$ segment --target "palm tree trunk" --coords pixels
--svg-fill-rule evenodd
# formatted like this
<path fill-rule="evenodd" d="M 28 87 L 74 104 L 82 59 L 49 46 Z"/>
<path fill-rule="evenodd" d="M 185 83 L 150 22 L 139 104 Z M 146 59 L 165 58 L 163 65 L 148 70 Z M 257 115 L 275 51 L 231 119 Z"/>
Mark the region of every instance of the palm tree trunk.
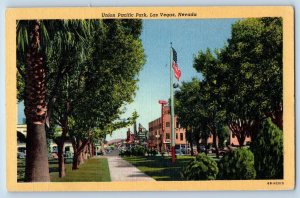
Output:
<path fill-rule="evenodd" d="M 26 116 L 27 122 L 27 132 L 26 149 L 27 153 L 26 160 L 25 177 L 25 181 L 30 182 L 46 182 L 50 181 L 49 169 L 48 160 L 48 150 L 47 146 L 45 125 L 46 109 L 46 103 L 45 96 L 46 98 L 45 79 L 45 73 L 43 65 L 43 58 L 40 52 L 40 26 L 39 21 L 35 20 L 30 23 L 29 28 L 30 36 L 30 41 L 28 50 L 26 54 L 25 83 L 25 94 L 24 101 L 25 109 L 24 111 Z"/>
<path fill-rule="evenodd" d="M 45 124 L 41 124 L 37 125 L 29 122 L 27 122 L 27 127 L 26 150 L 27 154 L 26 157 L 25 180 L 27 182 L 49 182 L 50 180 L 48 160 L 48 152 L 46 138 L 45 128 Z"/>

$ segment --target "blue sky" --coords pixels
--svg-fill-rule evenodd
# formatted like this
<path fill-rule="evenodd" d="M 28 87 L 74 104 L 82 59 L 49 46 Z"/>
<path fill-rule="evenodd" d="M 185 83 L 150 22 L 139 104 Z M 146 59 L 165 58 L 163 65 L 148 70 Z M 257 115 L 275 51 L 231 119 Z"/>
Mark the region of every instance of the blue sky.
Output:
<path fill-rule="evenodd" d="M 139 115 L 137 122 L 142 124 L 146 128 L 148 128 L 148 123 L 153 120 L 159 117 L 161 109 L 158 100 L 162 99 L 166 100 L 170 97 L 169 82 L 170 42 L 172 41 L 174 49 L 177 51 L 178 63 L 182 73 L 180 81 L 190 81 L 194 77 L 202 78 L 201 76 L 193 67 L 193 57 L 201 50 L 206 50 L 207 48 L 214 49 L 223 47 L 226 43 L 231 34 L 231 26 L 237 19 L 210 19 L 200 20 L 144 20 L 142 36 L 141 36 L 146 56 L 147 61 L 139 76 L 139 90 L 137 90 L 135 99 L 133 103 L 127 106 L 127 111 L 125 116 L 129 116 L 135 109 Z M 126 138 L 126 129 L 120 129 L 122 130 L 115 131 L 112 136 L 107 136 L 107 140 L 118 138 Z"/>
<path fill-rule="evenodd" d="M 135 110 L 138 112 L 139 116 L 137 123 L 141 123 L 145 128 L 148 128 L 148 123 L 160 116 L 160 106 L 157 101 L 161 99 L 167 100 L 170 97 L 169 92 L 169 82 L 170 42 L 173 42 L 173 47 L 177 51 L 178 63 L 182 73 L 180 81 L 188 81 L 195 77 L 201 78 L 201 75 L 194 70 L 193 65 L 193 57 L 201 50 L 221 48 L 225 45 L 231 33 L 231 25 L 238 19 L 195 19 L 193 20 L 143 20 L 143 31 L 141 37 L 146 56 L 146 63 L 139 75 L 139 89 L 137 90 L 134 102 L 126 106 L 127 112 L 122 116 L 127 117 Z M 108 135 L 107 140 L 118 138 L 125 138 L 127 129 L 121 129 L 114 132 L 112 136 Z M 24 108 L 22 104 L 18 107 L 18 122 L 20 122 L 24 116 L 23 110 Z"/>

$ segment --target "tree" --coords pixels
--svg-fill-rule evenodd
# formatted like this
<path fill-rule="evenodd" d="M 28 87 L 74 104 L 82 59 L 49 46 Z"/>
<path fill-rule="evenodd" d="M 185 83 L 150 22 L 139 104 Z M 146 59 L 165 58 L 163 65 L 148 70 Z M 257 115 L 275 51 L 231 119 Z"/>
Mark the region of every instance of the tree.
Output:
<path fill-rule="evenodd" d="M 61 126 L 61 135 L 60 135 L 53 139 L 58 146 L 58 153 L 59 177 L 65 177 L 64 156 L 64 152 L 63 150 L 65 141 L 68 137 L 69 126 L 68 125 L 69 116 L 74 108 L 72 101 L 79 97 L 75 90 L 79 87 L 75 81 L 79 78 L 80 73 L 84 71 L 85 65 L 84 66 L 85 61 L 88 57 L 89 46 L 85 45 L 87 41 L 91 37 L 90 33 L 95 21 L 91 20 L 66 20 L 64 23 L 65 30 L 59 34 L 55 35 L 53 39 L 49 43 L 47 53 L 48 76 L 47 81 L 48 89 L 50 90 L 50 94 L 48 96 L 49 106 L 48 120 L 49 124 Z"/>
<path fill-rule="evenodd" d="M 191 155 L 193 155 L 193 142 L 195 141 L 197 148 L 198 152 L 200 152 L 200 144 L 199 146 L 200 136 L 198 129 L 202 128 L 198 125 L 201 124 L 201 115 L 202 115 L 199 108 L 199 88 L 200 90 L 199 82 L 200 81 L 195 78 L 193 78 L 191 82 L 183 82 L 179 90 L 175 92 L 175 107 L 176 115 L 178 116 L 178 120 L 181 126 L 186 129 L 187 137 L 190 144 L 191 150 Z"/>
<path fill-rule="evenodd" d="M 224 110 L 226 122 L 231 130 L 238 140 L 241 147 L 244 143 L 246 136 L 250 135 L 254 141 L 260 122 L 267 117 L 271 117 L 278 126 L 282 128 L 282 23 L 280 18 L 260 18 L 258 19 L 248 19 L 240 20 L 232 26 L 232 37 L 228 40 L 228 44 L 222 49 L 216 50 L 214 56 L 208 50 L 206 53 L 200 52 L 196 57 L 194 67 L 203 74 L 213 88 L 208 88 L 210 94 L 216 92 L 217 104 Z"/>
<path fill-rule="evenodd" d="M 229 127 L 225 125 L 226 126 L 222 126 L 222 127 L 216 130 L 220 131 L 218 133 L 219 142 L 217 143 L 219 143 L 219 147 L 223 148 L 229 144 L 229 140 L 230 132 Z M 226 141 L 226 145 L 225 143 Z"/>
<path fill-rule="evenodd" d="M 43 38 L 42 43 L 39 47 L 43 55 L 44 70 L 48 74 L 43 76 L 43 82 L 47 88 L 47 92 L 44 95 L 44 101 L 47 106 L 47 115 L 44 121 L 47 125 L 49 127 L 54 105 L 57 101 L 57 98 L 63 94 L 62 89 L 64 80 L 68 73 L 73 69 L 77 59 L 74 56 L 74 51 L 79 50 L 74 48 L 80 39 L 79 33 L 85 32 L 87 28 L 82 28 L 85 21 L 73 20 L 48 20 L 44 21 L 40 21 Z M 25 99 L 23 98 L 29 94 L 24 92 L 24 73 L 29 70 L 25 67 L 26 61 L 24 58 L 25 49 L 28 44 L 28 39 L 26 27 L 31 22 L 25 21 L 21 21 L 18 23 L 17 34 L 18 48 L 17 52 L 18 84 L 18 97 L 19 101 Z M 63 146 L 64 141 L 58 141 L 59 161 L 59 170 L 60 176 L 64 175 L 62 166 L 63 160 L 61 149 Z M 65 132 L 63 129 L 62 137 L 66 137 Z M 68 58 L 70 53 L 72 53 L 72 59 Z M 57 122 L 53 121 L 54 126 Z M 28 149 L 33 152 L 36 150 Z M 41 81 L 40 77 L 37 81 Z M 28 142 L 32 142 L 32 140 L 28 140 Z M 77 57 L 82 57 L 78 55 Z M 42 82 L 37 82 L 38 84 Z M 66 104 L 64 104 L 65 108 Z"/>
<path fill-rule="evenodd" d="M 203 107 L 203 111 L 206 118 L 206 126 L 208 130 L 213 136 L 213 144 L 216 150 L 217 157 L 219 157 L 219 152 L 217 140 L 218 138 L 218 132 L 222 132 L 222 130 L 217 130 L 224 125 L 225 119 L 225 110 L 222 104 L 225 99 L 221 94 L 223 90 L 222 83 L 222 79 L 218 75 L 222 75 L 222 71 L 219 68 L 219 62 L 218 58 L 213 55 L 208 48 L 205 53 L 201 52 L 194 58 L 194 67 L 197 71 L 202 73 L 204 78 L 200 83 L 200 89 L 199 94 Z"/>
<path fill-rule="evenodd" d="M 179 92 L 178 90 L 175 94 L 176 102 L 176 111 L 180 122 L 182 126 L 189 130 L 188 132 L 192 134 L 188 137 L 194 137 L 197 147 L 198 152 L 200 152 L 200 146 L 199 142 L 200 138 L 207 140 L 209 134 L 213 134 L 213 143 L 216 150 L 217 157 L 219 157 L 217 138 L 218 140 L 218 132 L 222 132 L 222 130 L 218 130 L 223 123 L 224 112 L 218 104 L 217 97 L 218 91 L 214 81 L 210 82 L 210 79 L 204 79 L 201 81 L 194 79 L 190 82 L 183 82 Z"/>
<path fill-rule="evenodd" d="M 251 145 L 251 149 L 254 155 L 255 163 L 255 167 L 257 174 L 257 179 L 283 179 L 283 132 L 272 122 L 271 118 L 264 121 L 258 133 L 257 138 Z"/>
<path fill-rule="evenodd" d="M 25 175 L 25 181 L 30 182 L 46 182 L 50 181 L 48 162 L 48 155 L 46 139 L 45 124 L 46 110 L 47 112 L 46 101 L 45 74 L 44 63 L 44 59 L 41 46 L 44 38 L 42 36 L 45 31 L 42 31 L 43 27 L 39 20 L 33 20 L 31 21 L 19 21 L 17 24 L 17 46 L 18 52 L 22 51 L 23 55 L 23 59 L 26 66 L 24 70 L 18 69 L 20 75 L 24 80 L 24 100 L 27 129 L 26 147 L 27 153 Z"/>
<path fill-rule="evenodd" d="M 73 101 L 75 107 L 72 116 L 75 121 L 75 127 L 71 135 L 73 140 L 74 149 L 78 151 L 74 158 L 78 157 L 83 147 L 80 142 L 81 141 L 86 144 L 94 129 L 97 129 L 105 134 L 122 126 L 122 123 L 128 123 L 123 121 L 119 122 L 120 115 L 124 112 L 122 108 L 125 105 L 132 102 L 137 86 L 138 79 L 137 76 L 145 61 L 141 41 L 138 34 L 142 26 L 141 21 L 130 23 L 126 20 L 104 20 L 92 33 L 92 39 L 89 44 L 91 49 L 90 56 L 85 65 L 89 65 L 76 81 L 79 86 L 76 90 L 76 94 L 81 96 Z M 78 163 L 73 163 L 73 169 L 78 169 Z"/>
<path fill-rule="evenodd" d="M 139 38 L 142 26 L 141 20 L 67 20 L 65 21 L 59 20 L 41 21 L 42 27 L 45 37 L 42 48 L 43 55 L 47 57 L 46 61 L 47 67 L 43 68 L 48 71 L 47 76 L 41 75 L 44 78 L 38 78 L 37 85 L 41 79 L 43 83 L 48 85 L 48 95 L 43 95 L 45 104 L 47 103 L 48 110 L 47 117 L 43 117 L 43 131 L 45 131 L 45 122 L 48 124 L 60 125 L 62 128 L 62 135 L 57 139 L 59 154 L 59 164 L 60 176 L 64 176 L 63 169 L 63 150 L 64 141 L 69 130 L 69 121 L 78 115 L 84 116 L 83 123 L 87 123 L 91 124 L 89 128 L 85 127 L 88 134 L 93 133 L 96 126 L 102 130 L 118 118 L 118 115 L 122 113 L 120 108 L 127 103 L 131 102 L 136 89 L 138 80 L 137 75 L 144 63 L 144 54 L 141 42 Z M 18 97 L 20 101 L 29 94 L 23 90 L 24 73 L 28 71 L 24 69 L 25 61 L 23 56 L 24 50 L 28 44 L 26 34 L 27 20 L 18 25 L 18 66 Z M 47 166 L 43 166 L 49 176 L 48 163 L 44 159 L 44 161 Z M 36 148 L 30 148 L 31 153 L 36 153 Z M 35 141 L 36 144 L 41 145 L 41 141 Z M 28 138 L 29 146 L 32 139 Z M 75 108 L 79 111 L 73 112 Z M 37 94 L 42 94 L 40 90 Z M 43 157 L 48 157 L 44 153 Z M 80 122 L 76 119 L 76 123 Z"/>
<path fill-rule="evenodd" d="M 275 124 L 282 130 L 282 112 L 283 108 L 282 95 L 282 42 L 282 18 L 268 18 L 248 19 L 239 21 L 232 26 L 232 37 L 228 42 L 228 46 L 222 54 L 225 56 L 220 59 L 224 63 L 230 65 L 230 77 L 233 77 L 239 74 L 235 81 L 236 82 L 240 83 L 237 92 L 239 91 L 241 94 L 240 98 L 244 99 L 244 104 L 248 103 L 248 108 L 252 113 L 256 111 L 260 113 L 260 117 L 270 117 Z"/>

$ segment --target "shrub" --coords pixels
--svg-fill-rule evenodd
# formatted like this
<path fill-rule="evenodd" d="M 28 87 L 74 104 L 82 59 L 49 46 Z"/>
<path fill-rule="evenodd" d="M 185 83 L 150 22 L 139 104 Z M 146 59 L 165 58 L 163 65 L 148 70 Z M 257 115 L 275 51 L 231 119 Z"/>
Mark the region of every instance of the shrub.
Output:
<path fill-rule="evenodd" d="M 283 179 L 283 132 L 272 122 L 269 117 L 263 124 L 260 130 L 259 130 L 256 138 L 251 145 L 251 149 L 253 152 L 255 160 L 255 168 L 257 172 L 257 179 Z"/>
<path fill-rule="evenodd" d="M 256 172 L 254 166 L 254 157 L 253 153 L 249 150 L 245 148 L 240 148 L 233 150 L 225 155 L 219 162 L 219 172 L 218 179 L 231 180 L 239 180 L 254 179 L 256 176 Z"/>
<path fill-rule="evenodd" d="M 139 145 L 132 147 L 131 150 L 131 154 L 134 156 L 144 156 L 146 152 L 146 149 L 142 146 L 137 146 Z"/>
<path fill-rule="evenodd" d="M 131 151 L 127 150 L 121 150 L 119 153 L 120 156 L 129 156 L 127 157 L 131 156 Z"/>
<path fill-rule="evenodd" d="M 147 150 L 148 155 L 151 156 L 155 156 L 159 153 L 155 150 Z"/>
<path fill-rule="evenodd" d="M 195 159 L 191 161 L 184 167 L 183 168 L 180 174 L 182 179 L 185 180 L 215 180 L 218 173 L 218 169 L 217 164 L 214 160 L 202 153 L 198 155 L 197 156 Z"/>

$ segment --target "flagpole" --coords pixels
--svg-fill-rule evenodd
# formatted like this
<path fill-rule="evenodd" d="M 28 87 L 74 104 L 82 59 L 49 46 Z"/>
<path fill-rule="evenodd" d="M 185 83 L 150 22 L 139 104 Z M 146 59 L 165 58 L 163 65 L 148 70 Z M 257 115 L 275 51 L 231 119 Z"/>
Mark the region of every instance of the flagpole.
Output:
<path fill-rule="evenodd" d="M 171 144 L 172 144 L 171 146 L 172 162 L 175 163 L 175 140 L 174 123 L 174 102 L 173 85 L 173 74 L 172 69 L 173 59 L 173 55 L 172 42 L 169 44 L 171 45 L 170 50 L 170 97 L 171 105 L 170 103 L 171 109 L 170 108 L 171 112 Z"/>

